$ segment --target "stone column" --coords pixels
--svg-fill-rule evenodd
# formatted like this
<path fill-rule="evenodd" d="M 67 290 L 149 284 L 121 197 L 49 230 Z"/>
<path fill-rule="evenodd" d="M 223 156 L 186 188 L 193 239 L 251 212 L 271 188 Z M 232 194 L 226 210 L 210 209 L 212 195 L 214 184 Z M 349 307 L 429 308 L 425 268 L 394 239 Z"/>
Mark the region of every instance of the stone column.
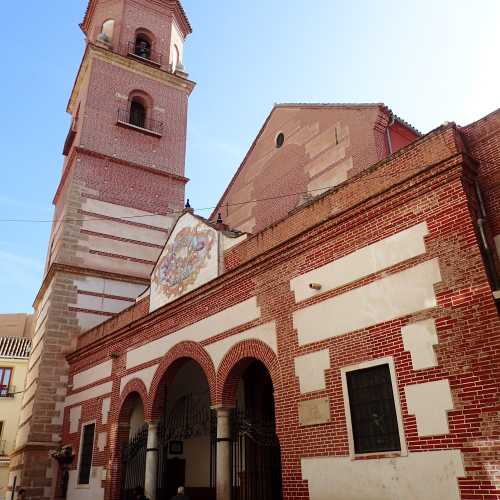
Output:
<path fill-rule="evenodd" d="M 217 500 L 231 500 L 231 418 L 231 409 L 227 408 L 217 408 L 217 471 L 216 486 Z"/>
<path fill-rule="evenodd" d="M 158 465 L 158 422 L 150 422 L 148 426 L 147 451 L 146 456 L 145 479 L 145 496 L 150 500 L 156 500 Z"/>

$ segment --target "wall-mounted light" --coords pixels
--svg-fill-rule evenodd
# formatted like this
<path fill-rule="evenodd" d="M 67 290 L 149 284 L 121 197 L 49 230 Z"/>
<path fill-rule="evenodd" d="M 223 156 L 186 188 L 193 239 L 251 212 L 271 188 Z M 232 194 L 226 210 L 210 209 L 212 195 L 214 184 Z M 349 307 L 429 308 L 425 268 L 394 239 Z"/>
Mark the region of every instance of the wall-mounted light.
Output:
<path fill-rule="evenodd" d="M 310 288 L 317 291 L 321 290 L 322 286 L 321 284 L 317 283 L 311 283 L 309 284 L 309 288 Z"/>

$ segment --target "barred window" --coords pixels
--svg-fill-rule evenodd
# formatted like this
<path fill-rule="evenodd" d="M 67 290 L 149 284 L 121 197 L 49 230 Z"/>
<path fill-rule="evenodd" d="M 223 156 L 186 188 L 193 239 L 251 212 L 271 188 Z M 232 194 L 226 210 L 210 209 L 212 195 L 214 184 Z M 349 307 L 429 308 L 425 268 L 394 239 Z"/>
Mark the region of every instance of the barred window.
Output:
<path fill-rule="evenodd" d="M 355 453 L 369 453 L 393 451 L 400 451 L 401 447 L 398 424 L 390 372 L 388 364 L 373 367 L 346 373 Z"/>
<path fill-rule="evenodd" d="M 95 429 L 95 424 L 88 424 L 83 427 L 83 434 L 81 446 L 78 484 L 84 485 L 89 484 L 92 461 Z"/>

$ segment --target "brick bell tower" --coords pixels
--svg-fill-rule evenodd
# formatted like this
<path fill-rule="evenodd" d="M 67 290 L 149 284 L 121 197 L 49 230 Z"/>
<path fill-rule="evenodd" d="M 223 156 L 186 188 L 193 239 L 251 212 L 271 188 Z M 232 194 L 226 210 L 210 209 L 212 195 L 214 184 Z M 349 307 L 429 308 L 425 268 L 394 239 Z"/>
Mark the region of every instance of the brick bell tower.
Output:
<path fill-rule="evenodd" d="M 64 146 L 64 164 L 60 182 L 54 198 L 55 216 L 50 238 L 44 279 L 35 301 L 35 331 L 15 451 L 12 457 L 9 484 L 25 488 L 28 498 L 49 499 L 54 496 L 58 465 L 49 452 L 60 447 L 64 405 L 68 379 L 65 355 L 72 347 L 75 337 L 132 305 L 149 283 L 149 277 L 177 212 L 183 208 L 186 179 L 184 175 L 188 97 L 195 86 L 187 77 L 183 64 L 183 45 L 192 28 L 181 5 L 177 0 L 90 0 L 81 27 L 86 39 L 86 48 L 67 109 L 73 119 Z"/>

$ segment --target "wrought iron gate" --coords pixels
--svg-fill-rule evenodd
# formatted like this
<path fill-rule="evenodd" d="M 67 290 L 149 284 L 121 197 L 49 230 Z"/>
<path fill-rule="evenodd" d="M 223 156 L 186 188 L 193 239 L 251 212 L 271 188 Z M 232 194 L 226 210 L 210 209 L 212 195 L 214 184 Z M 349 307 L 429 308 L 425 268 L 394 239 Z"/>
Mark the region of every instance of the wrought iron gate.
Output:
<path fill-rule="evenodd" d="M 233 415 L 232 429 L 233 433 L 232 452 L 232 500 L 282 500 L 281 473 L 281 459 L 279 442 L 275 430 L 275 425 L 273 421 L 267 422 L 253 418 L 244 412 L 236 410 Z"/>
<path fill-rule="evenodd" d="M 203 500 L 215 500 L 216 468 L 216 420 L 214 412 L 209 408 L 208 399 L 208 394 L 191 394 L 177 401 L 174 409 L 168 416 L 160 422 L 158 430 L 158 473 L 157 500 L 170 500 L 175 493 L 178 486 L 184 486 L 184 478 L 174 477 L 179 469 L 176 465 L 176 457 L 172 458 L 172 445 L 194 438 L 204 436 L 210 437 L 210 456 L 206 458 L 210 460 L 210 475 L 208 491 L 202 491 Z"/>
<path fill-rule="evenodd" d="M 121 500 L 132 500 L 136 497 L 134 490 L 138 487 L 144 489 L 145 481 L 145 473 L 148 427 L 146 423 L 136 434 L 129 443 L 129 444 L 122 449 L 122 485 Z"/>

